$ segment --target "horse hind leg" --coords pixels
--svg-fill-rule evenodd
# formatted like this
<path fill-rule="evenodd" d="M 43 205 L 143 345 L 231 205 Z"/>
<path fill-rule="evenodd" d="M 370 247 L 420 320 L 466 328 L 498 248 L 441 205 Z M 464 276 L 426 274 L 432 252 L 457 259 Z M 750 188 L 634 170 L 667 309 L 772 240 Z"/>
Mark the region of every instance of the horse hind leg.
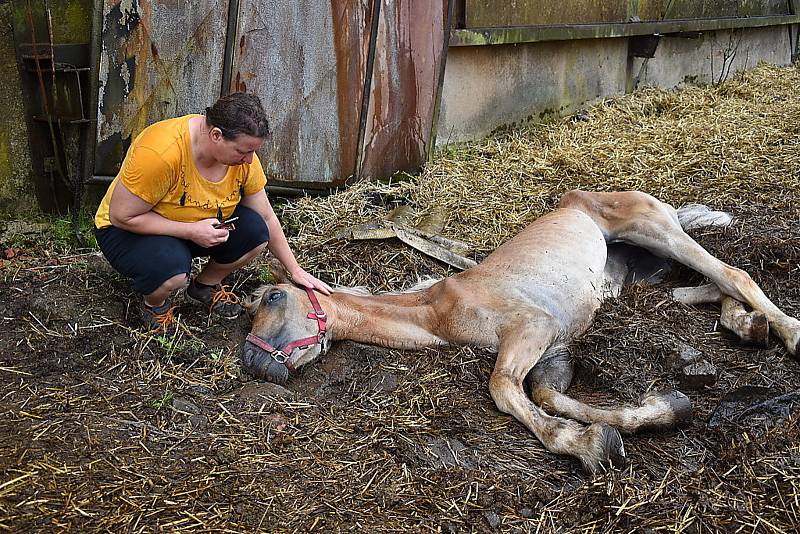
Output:
<path fill-rule="evenodd" d="M 769 333 L 770 331 L 768 318 L 764 313 L 757 311 L 748 312 L 742 303 L 735 299 L 726 296 L 722 301 L 721 318 L 721 325 L 735 333 L 743 342 L 748 343 L 762 347 L 768 347 Z"/>
<path fill-rule="evenodd" d="M 770 331 L 768 318 L 762 311 L 746 311 L 742 303 L 722 293 L 714 283 L 695 287 L 676 288 L 673 292 L 673 298 L 677 301 L 689 305 L 695 305 L 709 303 L 721 303 L 721 325 L 734 333 L 744 342 L 763 347 L 767 347 Z"/>
<path fill-rule="evenodd" d="M 724 295 L 716 284 L 711 283 L 698 286 L 677 288 L 673 290 L 672 295 L 675 301 L 691 306 L 695 306 L 700 304 L 721 303 Z"/>
<path fill-rule="evenodd" d="M 620 240 L 646 248 L 656 254 L 673 259 L 703 274 L 718 286 L 722 293 L 748 305 L 754 310 L 765 315 L 773 332 L 781 339 L 791 354 L 796 356 L 800 351 L 800 321 L 783 313 L 777 306 L 768 299 L 761 289 L 746 272 L 725 263 L 712 255 L 685 233 L 673 208 L 644 193 L 630 192 L 621 194 L 627 203 L 624 211 L 617 210 L 606 200 L 601 199 L 606 211 L 595 213 L 595 219 L 612 241 Z"/>

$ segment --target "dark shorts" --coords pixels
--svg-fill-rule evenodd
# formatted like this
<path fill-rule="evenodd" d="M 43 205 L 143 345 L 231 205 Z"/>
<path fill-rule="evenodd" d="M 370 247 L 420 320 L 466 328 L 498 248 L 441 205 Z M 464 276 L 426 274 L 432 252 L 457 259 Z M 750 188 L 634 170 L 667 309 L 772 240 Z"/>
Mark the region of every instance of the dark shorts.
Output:
<path fill-rule="evenodd" d="M 136 291 L 145 295 L 153 292 L 167 280 L 178 274 L 191 272 L 192 258 L 209 256 L 216 262 L 222 264 L 234 263 L 261 244 L 269 241 L 269 233 L 265 221 L 258 213 L 246 207 L 238 205 L 231 217 L 239 217 L 226 242 L 209 248 L 202 247 L 191 241 L 168 236 L 154 235 L 141 235 L 114 227 L 95 230 L 98 244 L 104 255 L 115 270 L 133 279 L 133 286 Z"/>

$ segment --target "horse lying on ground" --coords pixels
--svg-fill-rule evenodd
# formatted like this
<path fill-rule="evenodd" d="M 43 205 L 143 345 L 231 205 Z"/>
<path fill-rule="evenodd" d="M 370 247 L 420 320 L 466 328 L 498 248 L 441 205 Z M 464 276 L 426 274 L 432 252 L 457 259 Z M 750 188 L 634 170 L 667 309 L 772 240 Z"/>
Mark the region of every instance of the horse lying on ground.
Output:
<path fill-rule="evenodd" d="M 659 257 L 673 259 L 707 276 L 712 285 L 674 290 L 673 297 L 687 303 L 722 302 L 722 323 L 747 340 L 765 342 L 771 329 L 795 356 L 800 348 L 800 321 L 781 312 L 744 271 L 730 266 L 711 255 L 683 231 L 681 212 L 641 192 L 597 193 L 573 191 L 562 196 L 558 209 L 536 220 L 476 266 L 421 289 L 398 294 L 362 296 L 340 291 L 325 297 L 289 284 L 261 287 L 246 303 L 254 322 L 241 351 L 243 367 L 257 377 L 285 383 L 290 371 L 317 359 L 331 340 L 345 339 L 392 348 L 411 349 L 452 344 L 482 347 L 498 353 L 489 384 L 491 395 L 500 411 L 511 414 L 533 432 L 549 451 L 575 456 L 592 473 L 603 465 L 623 463 L 625 456 L 620 431 L 627 434 L 643 429 L 669 429 L 689 422 L 691 415 L 689 399 L 679 392 L 645 394 L 641 406 L 606 409 L 591 407 L 564 394 L 572 379 L 573 368 L 565 348 L 572 338 L 586 330 L 603 298 L 617 293 L 631 276 L 643 249 Z M 523 387 L 526 377 L 532 394 L 529 399 Z M 744 302 L 754 310 L 745 312 Z"/>

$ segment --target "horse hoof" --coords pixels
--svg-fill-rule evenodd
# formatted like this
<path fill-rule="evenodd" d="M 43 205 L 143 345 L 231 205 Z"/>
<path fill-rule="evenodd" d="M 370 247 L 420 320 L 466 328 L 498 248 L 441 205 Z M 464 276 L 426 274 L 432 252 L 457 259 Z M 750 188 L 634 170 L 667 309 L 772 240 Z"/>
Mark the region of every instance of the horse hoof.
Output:
<path fill-rule="evenodd" d="M 594 423 L 586 429 L 585 434 L 591 441 L 588 445 L 590 451 L 588 455 L 580 458 L 584 468 L 587 472 L 594 473 L 607 470 L 612 467 L 618 469 L 624 467 L 626 463 L 626 458 L 623 441 L 621 435 L 618 430 L 604 423 Z"/>
<path fill-rule="evenodd" d="M 767 317 L 763 313 L 757 312 L 751 312 L 750 319 L 751 319 L 749 335 L 747 341 L 758 346 L 766 348 L 768 345 L 770 328 Z"/>
<path fill-rule="evenodd" d="M 525 381 L 530 391 L 535 391 L 538 386 L 544 386 L 549 387 L 559 392 L 564 393 L 568 388 L 571 383 L 574 373 L 574 362 L 570 353 L 565 347 L 561 347 L 554 350 L 548 350 L 526 376 Z"/>
<path fill-rule="evenodd" d="M 650 392 L 644 395 L 641 401 L 642 406 L 659 406 L 663 407 L 665 412 L 664 419 L 664 425 L 653 425 L 657 427 L 682 428 L 690 425 L 693 418 L 690 399 L 684 394 L 676 390 L 665 392 Z"/>

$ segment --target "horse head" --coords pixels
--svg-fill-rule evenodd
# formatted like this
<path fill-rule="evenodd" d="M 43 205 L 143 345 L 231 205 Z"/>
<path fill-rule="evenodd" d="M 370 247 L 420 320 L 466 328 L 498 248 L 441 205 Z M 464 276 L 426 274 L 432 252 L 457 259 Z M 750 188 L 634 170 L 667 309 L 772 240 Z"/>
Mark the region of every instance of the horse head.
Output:
<path fill-rule="evenodd" d="M 251 330 L 242 346 L 241 359 L 244 369 L 256 377 L 283 385 L 288 379 L 290 372 L 314 360 L 327 349 L 327 317 L 321 308 L 313 291 L 304 289 L 288 283 L 260 286 L 244 303 L 245 308 L 253 318 Z"/>

